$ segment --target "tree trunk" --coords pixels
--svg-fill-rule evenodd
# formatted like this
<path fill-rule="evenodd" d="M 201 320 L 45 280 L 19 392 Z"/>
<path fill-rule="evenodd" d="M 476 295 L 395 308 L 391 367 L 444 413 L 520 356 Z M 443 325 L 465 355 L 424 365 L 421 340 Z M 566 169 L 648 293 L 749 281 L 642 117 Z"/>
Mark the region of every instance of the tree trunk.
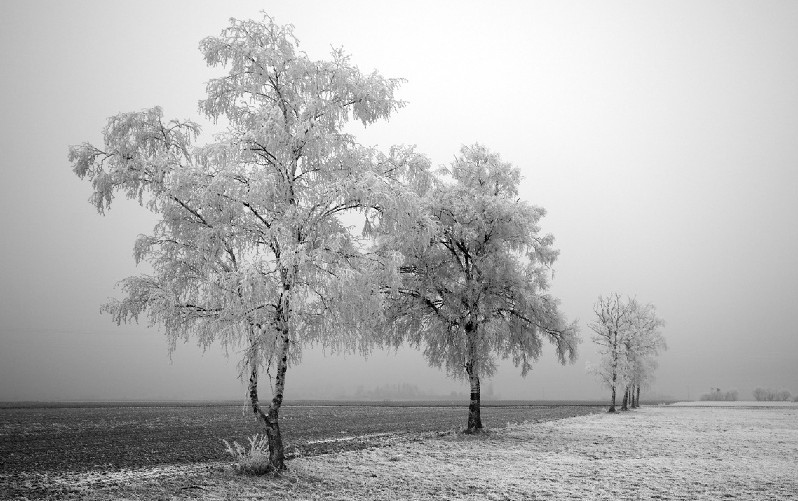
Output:
<path fill-rule="evenodd" d="M 628 403 L 630 391 L 628 386 L 626 386 L 622 402 L 621 409 L 623 411 L 627 411 L 629 410 L 628 405 Z"/>
<path fill-rule="evenodd" d="M 277 371 L 273 397 L 265 414 L 262 409 L 259 402 L 257 389 L 258 381 L 258 359 L 254 356 L 251 365 L 251 372 L 249 384 L 249 395 L 252 408 L 257 418 L 263 421 L 265 425 L 269 449 L 269 461 L 271 471 L 276 472 L 286 470 L 284 446 L 279 425 L 279 410 L 282 404 L 285 384 L 285 375 L 287 368 L 287 361 L 290 344 L 287 331 L 280 335 L 282 343 L 278 358 Z"/>
<path fill-rule="evenodd" d="M 285 384 L 285 376 L 287 369 L 287 360 L 290 343 L 288 333 L 284 332 L 282 336 L 283 345 L 278 360 L 275 382 L 274 394 L 268 410 L 267 431 L 270 453 L 270 463 L 276 471 L 281 471 L 286 469 L 285 462 L 284 448 L 278 420 L 278 412 L 281 407 L 283 399 Z"/>
<path fill-rule="evenodd" d="M 476 365 L 476 346 L 477 326 L 468 321 L 465 328 L 469 347 L 469 359 L 466 365 L 466 371 L 469 377 L 470 389 L 470 400 L 468 422 L 466 433 L 476 433 L 483 428 L 480 412 L 480 382 Z"/>
<path fill-rule="evenodd" d="M 611 389 L 612 392 L 610 408 L 609 407 L 608 413 L 616 413 L 616 382 L 617 376 L 613 371 L 613 376 L 612 380 Z"/>
<path fill-rule="evenodd" d="M 468 422 L 466 433 L 475 433 L 482 429 L 483 427 L 481 420 L 480 391 L 480 381 L 475 368 L 470 366 L 467 370 L 469 376 L 470 388 L 470 400 Z"/>
<path fill-rule="evenodd" d="M 640 404 L 640 393 L 641 389 L 639 385 L 638 385 L 636 389 L 637 396 L 636 399 L 637 405 L 639 408 Z"/>

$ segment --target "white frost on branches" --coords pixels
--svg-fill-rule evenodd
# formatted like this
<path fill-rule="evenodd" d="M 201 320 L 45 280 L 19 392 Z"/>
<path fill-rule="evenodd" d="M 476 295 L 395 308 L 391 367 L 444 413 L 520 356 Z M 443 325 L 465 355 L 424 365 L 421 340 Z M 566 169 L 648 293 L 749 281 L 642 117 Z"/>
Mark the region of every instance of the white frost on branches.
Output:
<path fill-rule="evenodd" d="M 651 304 L 642 305 L 635 299 L 623 300 L 619 294 L 615 293 L 605 297 L 601 295 L 593 307 L 597 318 L 588 324 L 594 335 L 591 340 L 599 347 L 600 360 L 597 365 L 588 363 L 587 370 L 612 391 L 612 400 L 611 411 L 615 406 L 616 389 L 621 388 L 625 389 L 631 386 L 640 388 L 648 386 L 653 378 L 653 373 L 657 366 L 656 356 L 667 347 L 660 329 L 664 324 L 663 320 L 657 317 L 655 307 Z"/>
<path fill-rule="evenodd" d="M 86 143 L 70 148 L 69 159 L 76 174 L 92 182 L 92 202 L 101 214 L 108 209 L 116 193 L 124 193 L 161 217 L 152 234 L 137 239 L 134 257 L 152 264 L 153 274 L 128 278 L 122 282 L 123 298 L 109 302 L 104 308 L 118 323 L 138 319 L 144 312 L 152 323 L 163 326 L 173 348 L 177 339 L 195 337 L 203 347 L 217 340 L 226 346 L 243 346 L 241 362 L 242 376 L 249 378 L 253 409 L 269 426 L 276 425 L 287 366 L 300 357 L 302 346 L 314 342 L 336 350 L 369 351 L 372 341 L 371 332 L 381 302 L 370 272 L 385 269 L 377 257 L 365 254 L 365 239 L 377 230 L 413 215 L 419 205 L 415 191 L 427 184 L 429 161 L 410 147 L 393 146 L 387 154 L 360 145 L 342 129 L 352 118 L 366 125 L 388 117 L 404 104 L 393 97 L 400 80 L 362 74 L 341 50 L 333 50 L 330 61 L 315 61 L 299 50 L 290 25 L 279 26 L 268 15 L 261 21 L 235 21 L 217 37 L 206 37 L 199 45 L 209 65 L 226 67 L 227 74 L 210 81 L 200 108 L 212 121 L 224 116 L 230 127 L 206 146 L 194 145 L 200 127 L 191 121 L 165 121 L 159 107 L 109 118 L 102 149 Z M 262 367 L 276 367 L 275 394 L 267 417 L 257 402 L 257 374 Z M 342 214 L 358 212 L 367 220 L 366 235 L 356 234 L 341 222 Z"/>
<path fill-rule="evenodd" d="M 472 408 L 479 406 L 479 377 L 492 375 L 496 367 L 495 357 L 509 358 L 526 374 L 541 354 L 543 339 L 553 342 L 560 363 L 574 360 L 579 339 L 576 324 L 567 322 L 559 310 L 557 299 L 548 294 L 548 275 L 557 256 L 552 235 L 541 235 L 539 222 L 545 211 L 518 198 L 519 170 L 482 145 L 464 146 L 451 166 L 440 173 L 449 179 L 438 179 L 422 199 L 424 218 L 416 223 L 416 231 L 381 236 L 380 243 L 383 249 L 398 249 L 402 260 L 398 285 L 389 291 L 386 316 L 394 344 L 405 342 L 424 347 L 424 353 L 431 365 L 444 368 L 454 378 L 468 378 L 471 384 Z"/>

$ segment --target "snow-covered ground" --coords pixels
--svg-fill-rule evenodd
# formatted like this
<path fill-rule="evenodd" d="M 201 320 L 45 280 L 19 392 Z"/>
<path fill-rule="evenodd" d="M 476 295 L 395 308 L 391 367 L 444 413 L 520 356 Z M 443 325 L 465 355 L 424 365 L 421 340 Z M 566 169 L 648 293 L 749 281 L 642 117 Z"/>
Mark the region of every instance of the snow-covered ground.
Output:
<path fill-rule="evenodd" d="M 297 479 L 315 479 L 321 497 L 348 498 L 347 493 L 364 498 L 406 499 L 657 499 L 798 499 L 798 409 L 698 408 L 655 407 L 614 415 L 594 415 L 532 425 L 513 426 L 482 438 L 455 436 L 375 450 L 349 453 L 335 457 L 303 459 L 292 464 Z"/>
<path fill-rule="evenodd" d="M 615 414 L 597 414 L 544 423 L 511 425 L 482 436 L 427 435 L 417 441 L 401 440 L 389 446 L 291 460 L 290 470 L 279 478 L 238 476 L 219 466 L 189 471 L 185 468 L 170 476 L 163 470 L 151 477 L 140 471 L 123 481 L 105 482 L 96 476 L 83 485 L 82 498 L 97 499 L 137 498 L 216 499 L 496 499 L 552 499 L 575 500 L 606 499 L 690 499 L 798 500 L 798 406 L 740 407 L 662 406 Z"/>
<path fill-rule="evenodd" d="M 798 408 L 798 402 L 786 401 L 686 401 L 684 402 L 676 402 L 671 406 L 682 407 L 754 407 L 758 408 L 767 407 L 794 407 Z"/>

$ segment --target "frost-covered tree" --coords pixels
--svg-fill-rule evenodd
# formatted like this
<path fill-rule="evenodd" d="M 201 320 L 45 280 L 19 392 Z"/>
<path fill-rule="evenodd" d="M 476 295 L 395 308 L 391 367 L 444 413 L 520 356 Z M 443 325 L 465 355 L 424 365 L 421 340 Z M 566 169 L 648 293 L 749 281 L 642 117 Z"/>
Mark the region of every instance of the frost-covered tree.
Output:
<path fill-rule="evenodd" d="M 656 314 L 654 306 L 650 304 L 642 305 L 634 299 L 623 300 L 616 292 L 605 297 L 600 295 L 594 306 L 596 319 L 587 325 L 594 331 L 593 342 L 598 345 L 600 358 L 598 365 L 592 365 L 587 369 L 612 391 L 609 412 L 616 412 L 616 399 L 618 387 L 623 390 L 622 410 L 628 410 L 629 400 L 639 401 L 640 387 L 649 381 L 657 363 L 652 358 L 667 347 L 659 329 L 664 323 Z"/>
<path fill-rule="evenodd" d="M 616 292 L 606 297 L 600 295 L 594 306 L 594 311 L 597 318 L 588 324 L 589 328 L 594 331 L 593 342 L 599 346 L 600 361 L 598 365 L 591 366 L 587 369 L 611 390 L 611 402 L 608 412 L 616 412 L 616 396 L 618 387 L 625 388 L 627 381 L 626 377 L 628 373 L 626 353 L 624 343 L 633 325 L 633 312 L 632 299 L 624 302 Z"/>
<path fill-rule="evenodd" d="M 299 359 L 303 344 L 318 343 L 334 349 L 367 351 L 372 342 L 371 332 L 380 304 L 366 272 L 374 268 L 363 254 L 363 240 L 341 221 L 341 214 L 359 210 L 366 218 L 368 231 L 376 231 L 384 220 L 399 221 L 420 206 L 403 183 L 423 182 L 429 162 L 408 148 L 395 147 L 386 155 L 359 145 L 341 129 L 352 118 L 366 125 L 388 117 L 403 104 L 393 97 L 399 80 L 382 78 L 378 73 L 362 74 L 341 50 L 333 50 L 330 61 L 315 61 L 300 51 L 291 26 L 280 26 L 267 16 L 261 21 L 234 21 L 218 37 L 205 38 L 199 46 L 208 65 L 225 67 L 228 73 L 209 82 L 200 109 L 213 121 L 223 117 L 229 124 L 228 130 L 203 146 L 194 145 L 200 126 L 190 121 L 165 121 L 160 107 L 109 118 L 102 149 L 87 143 L 69 149 L 74 172 L 93 183 L 92 202 L 102 214 L 118 192 L 136 199 L 160 217 L 152 235 L 138 238 L 135 258 L 150 263 L 154 272 L 124 280 L 124 297 L 105 306 L 117 322 L 135 320 L 144 312 L 153 323 L 162 325 L 173 349 L 176 340 L 194 336 L 203 347 L 217 340 L 227 346 L 243 346 L 240 365 L 253 412 L 265 426 L 274 471 L 285 469 L 279 418 L 288 366 Z M 258 379 L 263 368 L 274 377 L 272 400 L 264 410 L 258 395 Z"/>
<path fill-rule="evenodd" d="M 652 356 L 644 356 L 633 359 L 630 364 L 629 405 L 633 408 L 639 408 L 640 396 L 642 389 L 650 388 L 654 380 L 654 373 L 658 367 L 658 361 Z"/>
<path fill-rule="evenodd" d="M 520 171 L 481 145 L 465 146 L 423 199 L 425 218 L 412 230 L 383 236 L 380 243 L 383 249 L 397 250 L 401 253 L 400 281 L 390 289 L 386 314 L 395 344 L 405 341 L 424 348 L 424 354 L 431 365 L 445 368 L 449 375 L 469 380 L 471 392 L 467 430 L 474 433 L 482 428 L 480 412 L 480 378 L 490 376 L 496 369 L 496 356 L 512 359 L 525 376 L 541 353 L 542 340 L 546 339 L 554 343 L 559 362 L 574 361 L 579 340 L 576 325 L 567 323 L 558 308 L 558 301 L 548 293 L 550 268 L 557 256 L 552 235 L 541 235 L 538 224 L 545 211 L 518 198 Z"/>
<path fill-rule="evenodd" d="M 631 305 L 633 309 L 632 326 L 628 336 L 624 341 L 628 369 L 627 402 L 631 402 L 633 408 L 639 407 L 640 392 L 643 386 L 648 386 L 653 379 L 653 373 L 658 365 L 655 357 L 668 348 L 660 329 L 665 324 L 663 320 L 657 317 L 655 308 L 651 303 L 643 305 L 632 299 Z M 623 407 L 627 407 L 626 403 Z"/>

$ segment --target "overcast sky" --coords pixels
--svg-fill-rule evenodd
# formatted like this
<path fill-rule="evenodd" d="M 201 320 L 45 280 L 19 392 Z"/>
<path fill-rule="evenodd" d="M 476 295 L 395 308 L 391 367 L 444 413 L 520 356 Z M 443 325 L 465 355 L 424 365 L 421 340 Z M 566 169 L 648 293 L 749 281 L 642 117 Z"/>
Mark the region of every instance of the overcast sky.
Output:
<path fill-rule="evenodd" d="M 227 360 L 217 347 L 204 354 L 191 343 L 179 346 L 170 361 L 162 332 L 142 325 L 117 327 L 98 311 L 118 280 L 137 272 L 131 253 L 135 236 L 150 231 L 156 219 L 134 203 L 120 200 L 104 218 L 89 204 L 90 186 L 71 173 L 67 147 L 87 140 L 99 144 L 107 117 L 160 104 L 167 117 L 202 119 L 196 110 L 207 80 L 222 71 L 206 68 L 197 47 L 201 38 L 221 32 L 230 18 L 257 18 L 263 9 L 282 23 L 293 23 L 302 48 L 313 58 L 327 58 L 331 45 L 344 47 L 361 70 L 407 79 L 398 94 L 409 103 L 388 123 L 351 129 L 367 145 L 416 144 L 436 165 L 449 162 L 462 144 L 480 141 L 522 170 L 521 197 L 548 210 L 542 230 L 553 233 L 560 252 L 552 288 L 568 318 L 579 319 L 583 338 L 579 360 L 572 366 L 558 366 L 551 346 L 525 380 L 507 361 L 491 383 L 501 398 L 604 398 L 606 392 L 584 372 L 586 360 L 598 361 L 587 326 L 597 296 L 615 291 L 655 305 L 667 324 L 663 332 L 671 349 L 661 356 L 654 392 L 683 399 L 708 392 L 710 387 L 739 390 L 745 399 L 756 385 L 798 390 L 798 328 L 795 321 L 798 287 L 798 3 L 785 1 L 547 2 L 413 2 L 48 2 L 0 1 L 0 166 L 0 400 L 244 398 L 244 385 L 237 380 L 236 352 Z M 466 392 L 465 386 L 428 367 L 418 351 L 404 350 L 369 357 L 331 357 L 312 351 L 287 374 L 286 399 L 349 393 L 388 383 L 409 383 L 431 393 Z"/>

